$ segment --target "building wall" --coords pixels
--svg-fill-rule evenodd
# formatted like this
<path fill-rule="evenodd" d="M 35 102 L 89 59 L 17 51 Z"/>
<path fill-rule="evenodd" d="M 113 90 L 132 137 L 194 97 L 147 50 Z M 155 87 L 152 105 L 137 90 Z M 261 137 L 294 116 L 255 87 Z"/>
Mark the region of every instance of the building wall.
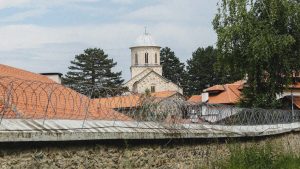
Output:
<path fill-rule="evenodd" d="M 132 78 L 138 75 L 145 70 L 149 68 L 156 72 L 157 73 L 161 75 L 162 75 L 162 67 L 159 65 L 155 66 L 132 66 L 131 69 L 131 74 Z"/>
<path fill-rule="evenodd" d="M 58 75 L 43 75 L 46 76 L 50 79 L 57 83 L 61 84 L 61 77 Z"/>
<path fill-rule="evenodd" d="M 151 47 L 147 46 L 149 47 L 135 47 L 131 48 L 131 78 L 132 78 L 140 73 L 144 70 L 148 68 L 150 68 L 157 72 L 157 73 L 161 75 L 162 73 L 162 68 L 160 65 L 160 47 Z M 145 53 L 148 53 L 148 64 L 145 63 Z M 136 53 L 138 57 L 137 64 L 136 63 L 136 56 L 135 58 Z M 155 54 L 156 56 L 156 60 L 157 62 L 155 64 Z"/>
<path fill-rule="evenodd" d="M 148 74 L 151 70 L 152 69 L 148 69 L 148 70 L 141 73 L 135 76 L 129 81 L 124 85 L 127 87 L 128 87 L 129 91 L 133 91 L 133 87 L 134 83 Z"/>
<path fill-rule="evenodd" d="M 151 73 L 137 84 L 137 92 L 140 93 L 144 93 L 147 89 L 150 90 L 151 90 L 151 86 L 155 86 L 155 92 L 166 91 L 176 91 L 182 94 L 183 93 L 182 88 L 181 88 L 175 84 L 170 81 L 166 82 L 165 80 L 154 73 Z"/>
<path fill-rule="evenodd" d="M 141 65 L 145 65 L 145 53 L 148 53 L 148 64 L 151 65 L 160 65 L 160 47 L 135 47 L 131 48 L 131 60 L 132 66 L 136 65 L 135 58 L 135 54 L 139 55 L 138 56 L 138 64 Z M 155 53 L 157 56 L 157 63 L 155 63 Z"/>
<path fill-rule="evenodd" d="M 289 89 L 285 90 L 284 90 L 282 94 L 278 95 L 277 93 L 277 97 L 276 95 L 277 99 L 280 99 L 286 96 L 291 96 L 293 93 L 293 96 L 300 96 L 300 90 L 299 89 L 287 90 Z"/>

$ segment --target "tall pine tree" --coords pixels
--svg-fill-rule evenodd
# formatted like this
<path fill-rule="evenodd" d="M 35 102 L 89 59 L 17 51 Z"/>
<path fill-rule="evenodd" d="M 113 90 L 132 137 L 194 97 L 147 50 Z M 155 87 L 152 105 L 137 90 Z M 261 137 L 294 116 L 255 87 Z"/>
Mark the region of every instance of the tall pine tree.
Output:
<path fill-rule="evenodd" d="M 162 48 L 160 52 L 161 59 L 160 61 L 163 68 L 163 73 L 162 71 L 163 76 L 170 80 L 174 83 L 182 87 L 184 86 L 185 67 L 184 63 L 181 63 L 178 57 L 176 57 L 174 52 L 168 47 L 164 47 L 166 48 Z"/>
<path fill-rule="evenodd" d="M 76 55 L 74 60 L 71 62 L 71 66 L 69 66 L 69 70 L 63 79 L 63 83 L 69 87 L 85 95 L 95 98 L 95 97 L 112 96 L 118 94 L 124 90 L 122 86 L 124 81 L 121 77 L 121 72 L 113 72 L 112 69 L 117 63 L 112 60 L 114 59 L 109 59 L 107 54 L 105 54 L 103 50 L 98 48 L 89 48 L 85 50 L 83 54 Z"/>
<path fill-rule="evenodd" d="M 187 61 L 187 70 L 186 83 L 187 83 L 185 91 L 187 95 L 199 94 L 203 91 L 202 90 L 208 87 L 213 85 L 231 82 L 237 80 L 238 80 L 242 77 L 233 75 L 229 76 L 229 74 L 224 71 L 220 66 L 216 64 L 217 62 L 217 50 L 212 47 L 213 46 L 209 46 L 206 48 L 198 48 L 194 53 L 193 51 L 192 57 L 191 59 Z"/>

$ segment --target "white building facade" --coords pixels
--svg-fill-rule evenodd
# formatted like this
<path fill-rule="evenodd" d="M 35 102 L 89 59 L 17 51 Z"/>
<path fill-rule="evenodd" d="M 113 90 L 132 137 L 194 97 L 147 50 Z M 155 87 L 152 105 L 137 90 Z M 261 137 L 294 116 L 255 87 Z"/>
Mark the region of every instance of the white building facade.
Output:
<path fill-rule="evenodd" d="M 156 44 L 154 40 L 151 35 L 145 32 L 143 35 L 139 36 L 132 47 L 130 47 L 131 53 L 131 68 L 130 66 L 131 74 L 131 78 L 125 85 L 131 92 L 140 93 L 144 93 L 147 89 L 151 92 L 172 91 L 176 91 L 182 94 L 183 92 L 182 88 L 162 76 L 162 67 L 160 64 L 160 46 Z"/>

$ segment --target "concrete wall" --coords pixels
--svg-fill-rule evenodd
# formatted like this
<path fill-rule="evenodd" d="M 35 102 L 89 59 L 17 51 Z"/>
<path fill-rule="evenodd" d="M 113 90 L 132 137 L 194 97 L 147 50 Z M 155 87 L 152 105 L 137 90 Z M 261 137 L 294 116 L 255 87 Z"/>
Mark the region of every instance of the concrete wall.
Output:
<path fill-rule="evenodd" d="M 0 144 L 0 168 L 20 168 L 24 169 L 39 168 L 102 168 L 159 168 L 163 169 L 168 168 L 176 169 L 187 168 L 201 168 L 199 167 L 212 168 L 214 162 L 227 159 L 230 154 L 229 148 L 238 144 L 240 146 L 264 146 L 268 144 L 278 147 L 277 151 L 293 154 L 300 154 L 300 133 L 289 133 L 283 135 L 261 138 L 254 140 L 250 138 L 243 140 L 234 140 L 235 145 L 228 140 L 208 140 L 204 139 L 190 140 L 162 140 L 158 141 L 150 140 L 141 140 L 138 142 L 134 142 L 121 140 L 117 141 L 95 142 L 61 142 L 25 143 L 21 144 L 11 143 Z"/>

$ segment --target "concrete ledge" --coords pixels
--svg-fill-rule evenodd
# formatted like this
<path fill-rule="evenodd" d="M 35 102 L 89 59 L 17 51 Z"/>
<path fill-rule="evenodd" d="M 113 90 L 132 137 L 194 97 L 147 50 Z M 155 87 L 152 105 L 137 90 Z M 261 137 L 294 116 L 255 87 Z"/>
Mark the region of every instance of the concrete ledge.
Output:
<path fill-rule="evenodd" d="M 154 139 L 187 138 L 214 138 L 237 137 L 264 136 L 280 134 L 293 131 L 300 131 L 300 123 L 281 124 L 271 125 L 245 126 L 227 126 L 215 125 L 193 124 L 167 125 L 151 122 L 136 122 L 93 120 L 82 121 L 80 120 L 35 120 L 13 119 L 3 119 L 0 125 L 0 142 L 10 142 L 59 141 L 94 140 L 117 139 Z"/>

